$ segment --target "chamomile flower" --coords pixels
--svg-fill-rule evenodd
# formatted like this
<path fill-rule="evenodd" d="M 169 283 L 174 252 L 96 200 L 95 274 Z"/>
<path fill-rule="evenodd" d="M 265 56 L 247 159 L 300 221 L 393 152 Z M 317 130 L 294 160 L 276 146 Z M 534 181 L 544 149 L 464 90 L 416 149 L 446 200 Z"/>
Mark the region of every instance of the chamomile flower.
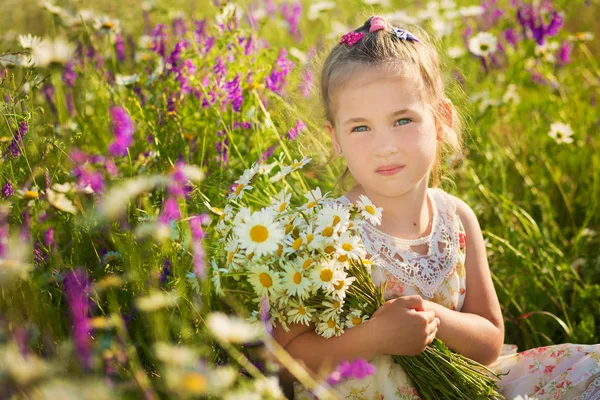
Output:
<path fill-rule="evenodd" d="M 362 314 L 363 313 L 359 310 L 355 310 L 351 312 L 346 316 L 346 322 L 345 324 L 346 328 L 352 328 L 366 321 L 368 318 L 367 316 Z"/>
<path fill-rule="evenodd" d="M 46 191 L 48 202 L 56 208 L 61 211 L 67 212 L 72 214 L 76 214 L 77 210 L 71 200 L 66 197 L 64 193 L 57 193 L 50 189 L 47 189 Z"/>
<path fill-rule="evenodd" d="M 381 224 L 382 212 L 383 208 L 375 206 L 368 197 L 364 195 L 360 195 L 357 204 L 360 210 L 363 217 L 372 224 L 376 226 Z"/>
<path fill-rule="evenodd" d="M 317 221 L 318 229 L 324 237 L 331 237 L 334 232 L 339 233 L 346 230 L 350 221 L 350 214 L 347 208 L 340 204 L 335 204 L 330 204 L 324 205 L 317 215 Z"/>
<path fill-rule="evenodd" d="M 309 278 L 305 276 L 303 268 L 297 268 L 294 264 L 289 263 L 284 266 L 284 271 L 282 274 L 282 288 L 287 291 L 288 296 L 296 295 L 300 298 L 308 297 L 312 284 Z"/>
<path fill-rule="evenodd" d="M 226 270 L 222 269 L 219 268 L 214 259 L 211 262 L 212 272 L 211 281 L 215 290 L 215 292 L 219 295 L 223 295 L 224 293 L 222 289 L 221 280 L 221 273 L 226 272 L 228 272 Z"/>
<path fill-rule="evenodd" d="M 28 34 L 26 35 L 19 35 L 18 38 L 19 43 L 23 49 L 31 49 L 38 45 L 41 41 L 41 37 L 30 35 L 32 34 Z"/>
<path fill-rule="evenodd" d="M 286 175 L 290 173 L 298 170 L 302 168 L 312 160 L 311 158 L 305 156 L 299 161 L 295 159 L 294 158 L 294 162 L 290 165 L 282 168 L 282 172 Z"/>
<path fill-rule="evenodd" d="M 242 197 L 244 192 L 249 190 L 253 188 L 253 186 L 243 183 L 236 183 L 234 188 L 232 192 L 228 195 L 227 199 L 230 200 L 236 200 Z"/>
<path fill-rule="evenodd" d="M 307 210 L 313 209 L 316 206 L 322 203 L 326 196 L 322 195 L 320 187 L 310 191 L 304 196 L 307 200 L 302 209 Z"/>
<path fill-rule="evenodd" d="M 350 286 L 356 279 L 355 277 L 347 277 L 347 276 L 342 279 L 340 279 L 334 283 L 334 290 L 332 294 L 335 297 L 340 300 L 344 300 L 346 296 L 347 291 Z"/>
<path fill-rule="evenodd" d="M 227 315 L 220 312 L 215 312 L 208 315 L 206 319 L 206 325 L 213 334 L 216 337 L 221 340 L 233 343 L 246 343 L 251 342 L 262 336 L 264 333 L 264 329 L 258 324 L 251 324 L 237 317 Z"/>
<path fill-rule="evenodd" d="M 280 192 L 279 192 L 277 196 L 273 198 L 271 205 L 274 211 L 278 213 L 283 213 L 288 208 L 290 201 L 291 197 L 291 193 L 287 193 L 285 189 Z"/>
<path fill-rule="evenodd" d="M 235 239 L 230 237 L 227 241 L 227 243 L 224 248 L 226 252 L 226 261 L 229 271 L 236 271 L 242 269 L 243 263 L 247 261 L 247 258 L 240 253 L 238 243 Z"/>
<path fill-rule="evenodd" d="M 347 231 L 342 233 L 336 242 L 335 246 L 337 255 L 341 258 L 339 261 L 344 262 L 350 259 L 358 259 L 362 258 L 366 256 L 366 252 L 362 245 L 360 241 L 360 236 L 356 235 L 352 235 Z"/>
<path fill-rule="evenodd" d="M 106 265 L 121 258 L 121 257 L 120 253 L 112 251 L 108 251 L 102 258 L 102 264 L 105 265 Z"/>
<path fill-rule="evenodd" d="M 312 319 L 313 313 L 315 313 L 316 309 L 306 306 L 303 303 L 292 300 L 289 303 L 289 308 L 287 314 L 289 318 L 289 322 L 296 324 L 303 324 L 309 326 Z"/>
<path fill-rule="evenodd" d="M 345 301 L 340 299 L 333 299 L 327 300 L 322 302 L 322 305 L 327 308 L 321 312 L 321 317 L 325 319 L 334 318 L 337 319 L 343 310 L 344 305 Z"/>
<path fill-rule="evenodd" d="M 251 267 L 248 279 L 253 286 L 256 294 L 261 297 L 265 295 L 275 295 L 276 292 L 281 291 L 281 279 L 278 273 L 271 270 L 268 266 L 260 264 L 261 265 L 255 265 Z"/>
<path fill-rule="evenodd" d="M 324 241 L 321 235 L 315 233 L 314 227 L 308 226 L 299 234 L 303 241 L 305 243 L 309 250 L 314 250 L 323 248 Z"/>
<path fill-rule="evenodd" d="M 468 47 L 471 53 L 477 56 L 484 57 L 491 53 L 495 52 L 497 49 L 497 38 L 492 34 L 488 32 L 480 32 L 469 40 Z"/>
<path fill-rule="evenodd" d="M 337 336 L 343 333 L 343 327 L 340 323 L 339 319 L 336 317 L 330 317 L 328 318 L 322 318 L 320 322 L 316 325 L 316 332 L 320 335 L 326 338 L 330 338 L 334 336 Z"/>
<path fill-rule="evenodd" d="M 345 278 L 344 272 L 340 269 L 338 262 L 334 260 L 328 260 L 315 267 L 311 274 L 311 279 L 316 288 L 324 289 L 329 293 L 334 292 L 334 284 L 339 280 Z"/>
<path fill-rule="evenodd" d="M 553 122 L 550 127 L 550 132 L 547 134 L 552 138 L 559 144 L 563 143 L 568 144 L 573 143 L 573 139 L 572 137 L 574 133 L 571 127 L 567 124 L 559 122 Z"/>
<path fill-rule="evenodd" d="M 238 236 L 241 247 L 246 248 L 246 254 L 254 253 L 258 257 L 277 251 L 279 243 L 283 241 L 284 235 L 284 230 L 279 223 L 274 220 L 272 215 L 266 210 L 261 210 L 245 218 L 243 222 L 234 228 L 235 234 Z"/>
<path fill-rule="evenodd" d="M 66 64 L 72 57 L 74 50 L 74 45 L 62 38 L 53 38 L 55 39 L 46 38 L 35 45 L 32 49 L 32 56 L 36 65 L 40 67 L 45 67 L 51 64 Z"/>

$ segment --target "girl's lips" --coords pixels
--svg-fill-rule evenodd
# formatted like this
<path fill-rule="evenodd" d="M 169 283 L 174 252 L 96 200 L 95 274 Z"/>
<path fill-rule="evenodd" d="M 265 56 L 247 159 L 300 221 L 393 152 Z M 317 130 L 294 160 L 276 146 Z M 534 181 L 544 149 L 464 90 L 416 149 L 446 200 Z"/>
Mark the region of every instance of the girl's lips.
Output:
<path fill-rule="evenodd" d="M 401 166 L 392 166 L 380 167 L 380 168 L 376 170 L 376 173 L 383 175 L 388 176 L 394 175 L 401 171 L 404 167 L 403 165 Z"/>

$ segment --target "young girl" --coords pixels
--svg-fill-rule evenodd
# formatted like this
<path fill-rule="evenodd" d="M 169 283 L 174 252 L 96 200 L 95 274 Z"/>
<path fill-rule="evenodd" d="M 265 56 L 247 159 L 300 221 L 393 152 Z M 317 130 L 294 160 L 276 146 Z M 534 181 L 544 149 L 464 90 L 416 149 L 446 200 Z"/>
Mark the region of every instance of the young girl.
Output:
<path fill-rule="evenodd" d="M 344 36 L 327 57 L 321 74 L 321 87 L 328 128 L 336 155 L 346 158 L 347 170 L 357 182 L 356 186 L 336 201 L 354 202 L 363 194 L 384 210 L 382 224 L 377 228 L 367 224 L 362 229 L 361 235 L 368 253 L 383 260 L 382 268 L 373 270 L 373 280 L 377 283 L 387 281 L 386 302 L 371 319 L 337 337 L 326 339 L 317 335 L 313 328 L 295 324 L 288 332 L 277 326 L 273 336 L 293 356 L 315 372 L 324 367 L 337 365 L 341 360 L 366 359 L 376 366 L 375 375 L 359 380 L 350 379 L 337 387 L 344 397 L 350 399 L 418 399 L 416 392 L 401 367 L 393 362 L 389 354 L 417 355 L 438 336 L 450 348 L 485 365 L 502 376 L 499 386 L 508 399 L 528 395 L 543 399 L 600 399 L 600 345 L 556 345 L 503 356 L 504 326 L 500 308 L 488 267 L 483 237 L 475 214 L 466 203 L 436 187 L 440 162 L 447 151 L 460 151 L 460 127 L 452 103 L 446 98 L 437 52 L 423 31 L 411 33 L 392 26 L 380 17 L 372 17 L 362 26 Z M 296 399 L 314 398 L 301 386 L 295 383 L 294 390 Z M 285 371 L 282 379 L 293 379 Z"/>

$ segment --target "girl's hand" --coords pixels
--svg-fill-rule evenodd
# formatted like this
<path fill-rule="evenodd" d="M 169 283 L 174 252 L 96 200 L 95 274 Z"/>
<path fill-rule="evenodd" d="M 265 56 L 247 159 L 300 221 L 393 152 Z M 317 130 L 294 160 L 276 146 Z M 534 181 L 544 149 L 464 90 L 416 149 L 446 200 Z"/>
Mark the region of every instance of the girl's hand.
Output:
<path fill-rule="evenodd" d="M 385 303 L 376 311 L 368 322 L 370 324 L 377 342 L 377 353 L 382 354 L 406 355 L 413 356 L 420 354 L 434 340 L 440 321 L 432 310 L 426 310 L 422 298 L 418 295 L 406 296 L 390 300 Z"/>

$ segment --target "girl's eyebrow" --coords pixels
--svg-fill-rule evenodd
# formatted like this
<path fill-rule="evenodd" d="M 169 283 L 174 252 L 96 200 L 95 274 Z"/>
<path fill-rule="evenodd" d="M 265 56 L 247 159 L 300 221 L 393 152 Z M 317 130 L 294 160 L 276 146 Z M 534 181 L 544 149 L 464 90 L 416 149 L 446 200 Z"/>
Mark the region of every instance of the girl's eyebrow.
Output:
<path fill-rule="evenodd" d="M 389 116 L 391 119 L 391 117 L 395 117 L 400 115 L 413 112 L 414 113 L 416 113 L 416 110 L 410 108 L 406 108 L 391 113 Z M 356 118 L 351 118 L 345 121 L 344 124 L 356 123 L 361 122 L 366 122 L 369 120 L 368 119 L 360 117 L 354 117 Z"/>

